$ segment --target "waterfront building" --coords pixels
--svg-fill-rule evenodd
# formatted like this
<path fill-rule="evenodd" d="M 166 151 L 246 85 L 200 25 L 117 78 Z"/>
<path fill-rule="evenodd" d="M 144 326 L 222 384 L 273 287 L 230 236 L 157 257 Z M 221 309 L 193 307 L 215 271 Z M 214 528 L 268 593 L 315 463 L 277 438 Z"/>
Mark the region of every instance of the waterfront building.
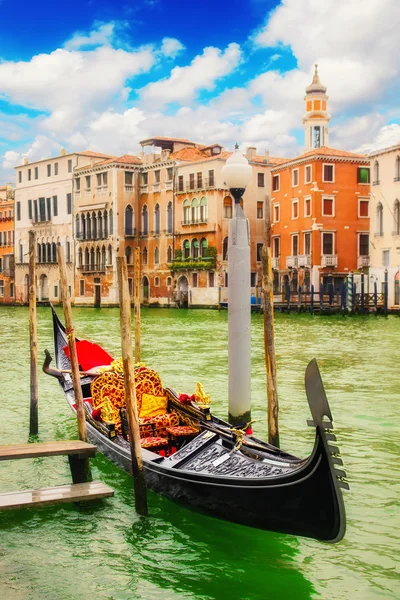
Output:
<path fill-rule="evenodd" d="M 76 274 L 75 281 L 75 304 L 97 306 L 119 304 L 118 280 L 116 266 L 116 257 L 125 255 L 127 259 L 131 295 L 133 291 L 132 275 L 133 263 L 133 250 L 131 243 L 136 234 L 136 222 L 138 186 L 141 162 L 136 156 L 125 155 L 95 161 L 74 170 L 74 193 L 75 253 Z"/>
<path fill-rule="evenodd" d="M 388 282 L 388 307 L 400 306 L 400 143 L 387 148 L 370 153 L 372 183 L 371 192 L 371 227 L 370 231 L 371 239 L 371 250 L 370 287 L 377 281 L 379 294 L 384 291 L 385 271 Z"/>
<path fill-rule="evenodd" d="M 223 180 L 221 170 L 230 154 L 220 144 L 200 145 L 188 140 L 160 137 L 155 137 L 141 141 L 143 166 L 141 177 L 139 215 L 139 236 L 142 259 L 143 301 L 152 304 L 162 304 L 176 303 L 181 306 L 216 306 L 219 300 L 228 301 L 227 251 L 228 245 L 228 225 L 234 209 L 234 202 Z M 251 273 L 252 293 L 256 295 L 256 286 L 260 285 L 261 251 L 264 236 L 265 204 L 270 184 L 270 169 L 281 160 L 268 155 L 258 156 L 255 148 L 247 148 L 246 155 L 253 170 L 252 180 L 246 189 L 243 199 L 245 214 L 249 220 L 251 247 Z"/>
<path fill-rule="evenodd" d="M 67 273 L 70 292 L 73 301 L 75 269 L 74 260 L 73 214 L 73 169 L 110 156 L 90 151 L 71 153 L 61 150 L 60 156 L 29 163 L 28 159 L 24 159 L 24 163 L 16 168 L 17 177 L 15 195 L 15 292 L 17 302 L 28 302 L 29 231 L 34 230 L 36 234 L 37 251 L 37 301 L 59 302 L 60 292 L 56 245 L 60 244 L 64 247 L 67 265 Z"/>
<path fill-rule="evenodd" d="M 306 110 L 303 119 L 305 129 L 306 151 L 301 155 L 286 161 L 272 168 L 271 208 L 272 234 L 272 249 L 274 276 L 274 291 L 279 292 L 289 287 L 296 294 L 299 286 L 307 293 L 313 284 L 315 291 L 319 291 L 321 282 L 327 292 L 329 282 L 333 282 L 335 291 L 341 290 L 341 286 L 350 272 L 363 269 L 368 273 L 369 261 L 369 227 L 370 177 L 369 158 L 365 155 L 334 149 L 327 146 L 329 133 L 328 126 L 330 118 L 327 107 L 326 87 L 321 84 L 316 67 L 312 83 L 306 90 L 305 102 Z"/>
<path fill-rule="evenodd" d="M 9 185 L 5 186 L 0 186 L 0 304 L 13 304 L 15 300 L 14 267 L 14 189 Z"/>

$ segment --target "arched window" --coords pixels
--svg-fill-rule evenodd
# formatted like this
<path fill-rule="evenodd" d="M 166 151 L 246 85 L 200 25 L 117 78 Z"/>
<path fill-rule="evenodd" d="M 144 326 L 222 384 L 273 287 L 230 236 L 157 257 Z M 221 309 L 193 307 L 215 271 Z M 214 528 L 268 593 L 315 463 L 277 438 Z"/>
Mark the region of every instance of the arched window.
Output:
<path fill-rule="evenodd" d="M 47 243 L 47 263 L 51 263 L 52 261 L 52 252 L 51 243 Z"/>
<path fill-rule="evenodd" d="M 208 242 L 206 238 L 202 238 L 200 245 L 201 257 L 204 258 L 208 255 L 207 254 Z"/>
<path fill-rule="evenodd" d="M 232 199 L 229 195 L 224 198 L 223 205 L 223 218 L 232 218 Z"/>
<path fill-rule="evenodd" d="M 37 245 L 37 262 L 40 263 L 42 262 L 42 246 L 39 242 Z M 0 235 L 1 237 L 1 233 Z M 0 242 L 1 244 L 1 240 Z"/>
<path fill-rule="evenodd" d="M 168 246 L 167 253 L 167 263 L 171 263 L 172 261 L 172 250 L 171 246 Z"/>
<path fill-rule="evenodd" d="M 228 256 L 228 237 L 225 237 L 223 241 L 223 260 L 227 260 Z"/>
<path fill-rule="evenodd" d="M 132 264 L 132 250 L 130 246 L 127 246 L 125 249 L 125 253 L 127 264 Z"/>
<path fill-rule="evenodd" d="M 83 214 L 81 214 L 81 239 L 85 240 L 86 238 L 86 222 L 85 215 Z"/>
<path fill-rule="evenodd" d="M 106 250 L 104 244 L 101 251 L 101 266 L 102 270 L 105 270 L 106 264 Z"/>
<path fill-rule="evenodd" d="M 95 253 L 94 248 L 91 248 L 90 253 L 90 270 L 94 271 L 95 269 Z"/>
<path fill-rule="evenodd" d="M 98 246 L 96 249 L 96 270 L 100 270 L 101 262 L 101 256 L 100 249 Z"/>
<path fill-rule="evenodd" d="M 160 207 L 158 203 L 157 203 L 154 210 L 154 233 L 156 234 L 160 234 Z"/>
<path fill-rule="evenodd" d="M 76 220 L 75 218 L 76 226 L 76 235 L 77 239 L 80 239 L 80 220 L 79 215 L 76 215 Z"/>
<path fill-rule="evenodd" d="M 166 283 L 169 288 L 172 284 L 172 279 L 171 277 L 167 277 Z"/>
<path fill-rule="evenodd" d="M 134 214 L 133 209 L 129 204 L 125 209 L 125 235 L 128 236 L 133 236 L 134 234 L 133 221 L 133 216 Z"/>
<path fill-rule="evenodd" d="M 193 223 L 197 223 L 198 221 L 198 212 L 199 202 L 195 197 L 192 201 L 191 206 L 191 222 Z"/>
<path fill-rule="evenodd" d="M 85 270 L 89 270 L 89 252 L 88 248 L 85 248 L 85 262 L 84 266 Z"/>
<path fill-rule="evenodd" d="M 46 244 L 44 243 L 42 243 L 42 262 L 44 263 L 48 262 L 46 260 Z M 22 263 L 22 260 L 21 261 Z"/>
<path fill-rule="evenodd" d="M 105 210 L 103 215 L 104 219 L 104 238 L 107 239 L 109 235 L 108 220 L 108 212 L 109 211 Z"/>
<path fill-rule="evenodd" d="M 91 238 L 92 240 L 92 234 L 91 219 L 90 214 L 89 212 L 86 216 L 86 239 L 90 240 Z"/>
<path fill-rule="evenodd" d="M 142 235 L 147 236 L 148 234 L 148 210 L 146 205 L 144 205 L 142 211 Z"/>
<path fill-rule="evenodd" d="M 379 183 L 379 162 L 376 160 L 375 159 L 374 166 L 374 176 L 373 185 L 375 185 Z"/>
<path fill-rule="evenodd" d="M 208 214 L 207 213 L 207 198 L 205 197 L 203 197 L 200 202 L 200 223 L 206 223 L 207 221 Z"/>
<path fill-rule="evenodd" d="M 199 254 L 199 243 L 197 239 L 193 239 L 192 242 L 192 257 L 194 258 L 198 258 Z"/>
<path fill-rule="evenodd" d="M 183 224 L 189 224 L 190 222 L 190 202 L 187 198 L 183 203 Z"/>
<path fill-rule="evenodd" d="M 173 218 L 172 207 L 172 202 L 170 201 L 167 206 L 167 233 L 171 234 L 173 231 L 173 221 L 172 216 Z"/>
<path fill-rule="evenodd" d="M 52 262 L 55 263 L 57 262 L 57 252 L 56 245 L 53 241 L 52 246 Z"/>
<path fill-rule="evenodd" d="M 395 181 L 399 181 L 400 179 L 400 156 L 397 156 L 395 162 Z"/>
<path fill-rule="evenodd" d="M 108 247 L 108 257 L 107 262 L 108 266 L 112 266 L 112 248 L 111 243 Z"/>
<path fill-rule="evenodd" d="M 160 281 L 159 277 L 155 277 L 154 281 L 154 285 L 158 287 L 160 285 Z"/>
<path fill-rule="evenodd" d="M 78 255 L 78 262 L 79 268 L 82 268 L 83 264 L 83 253 L 82 248 L 79 248 Z"/>
<path fill-rule="evenodd" d="M 185 259 L 190 257 L 190 244 L 189 240 L 185 240 L 183 243 L 183 258 L 185 258 Z"/>
<path fill-rule="evenodd" d="M 377 206 L 376 217 L 376 226 L 375 235 L 379 236 L 383 236 L 383 206 L 381 202 L 379 202 Z"/>
<path fill-rule="evenodd" d="M 69 263 L 71 262 L 71 246 L 69 241 L 67 241 L 66 244 L 66 262 Z"/>
<path fill-rule="evenodd" d="M 393 233 L 396 235 L 400 235 L 400 203 L 398 199 L 397 198 L 394 204 L 394 229 Z"/>
<path fill-rule="evenodd" d="M 97 239 L 97 220 L 95 212 L 93 212 L 92 215 L 92 239 Z"/>
<path fill-rule="evenodd" d="M 98 211 L 97 219 L 98 227 L 98 237 L 99 239 L 103 239 L 103 217 L 101 211 Z"/>
<path fill-rule="evenodd" d="M 146 247 L 145 247 L 142 252 L 142 263 L 143 265 L 147 265 L 148 261 L 148 252 Z"/>
<path fill-rule="evenodd" d="M 111 208 L 109 211 L 109 231 L 110 235 L 113 235 L 113 212 Z"/>
<path fill-rule="evenodd" d="M 154 262 L 155 266 L 157 264 L 158 266 L 159 262 L 159 249 L 160 248 L 156 247 L 154 253 Z"/>

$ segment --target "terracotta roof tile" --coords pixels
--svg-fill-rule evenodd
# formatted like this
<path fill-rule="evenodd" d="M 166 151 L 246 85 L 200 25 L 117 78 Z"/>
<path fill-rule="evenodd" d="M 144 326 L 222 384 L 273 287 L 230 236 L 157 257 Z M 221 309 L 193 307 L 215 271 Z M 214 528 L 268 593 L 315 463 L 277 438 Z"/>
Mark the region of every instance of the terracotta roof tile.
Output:
<path fill-rule="evenodd" d="M 111 155 L 89 150 L 87 150 L 83 151 L 77 152 L 77 154 L 88 156 L 103 158 L 108 158 L 113 156 Z"/>
<path fill-rule="evenodd" d="M 104 165 L 113 164 L 134 164 L 141 165 L 142 161 L 138 157 L 134 155 L 123 155 L 119 157 L 111 157 L 101 161 L 96 162 L 92 165 L 84 165 L 75 171 L 85 170 L 89 168 L 96 167 Z"/>
<path fill-rule="evenodd" d="M 328 156 L 334 158 L 344 158 L 365 159 L 369 157 L 365 154 L 359 154 L 324 146 L 319 148 L 310 150 L 290 159 L 284 159 L 280 162 L 276 163 L 277 165 L 286 164 L 299 161 L 308 157 Z"/>

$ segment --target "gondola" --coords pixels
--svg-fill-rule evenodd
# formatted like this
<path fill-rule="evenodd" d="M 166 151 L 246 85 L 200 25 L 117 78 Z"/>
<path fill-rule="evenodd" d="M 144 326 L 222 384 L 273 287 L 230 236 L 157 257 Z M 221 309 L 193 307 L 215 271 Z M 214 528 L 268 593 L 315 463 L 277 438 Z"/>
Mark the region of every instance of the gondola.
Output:
<path fill-rule="evenodd" d="M 183 404 L 176 392 L 170 388 L 164 388 L 169 413 L 175 413 L 184 425 L 189 423 L 197 427 L 198 433 L 179 447 L 164 451 L 142 450 L 146 483 L 150 489 L 188 507 L 228 521 L 265 530 L 307 537 L 329 542 L 339 542 L 344 536 L 346 523 L 342 489 L 349 489 L 337 446 L 330 444 L 337 439 L 333 432 L 332 417 L 317 364 L 314 358 L 306 368 L 305 387 L 312 418 L 306 422 L 315 429 L 315 440 L 312 452 L 306 459 L 298 458 L 235 428 L 192 400 Z M 82 374 L 81 380 L 87 424 L 87 437 L 106 457 L 127 471 L 131 472 L 130 445 L 124 433 L 116 432 L 112 424 L 96 420 L 90 407 L 91 387 L 96 376 Z M 43 370 L 58 379 L 70 406 L 74 411 L 75 403 L 71 374 L 65 372 L 71 368 L 68 357 L 66 331 L 52 307 L 56 369 L 51 366 L 51 357 L 47 350 Z"/>

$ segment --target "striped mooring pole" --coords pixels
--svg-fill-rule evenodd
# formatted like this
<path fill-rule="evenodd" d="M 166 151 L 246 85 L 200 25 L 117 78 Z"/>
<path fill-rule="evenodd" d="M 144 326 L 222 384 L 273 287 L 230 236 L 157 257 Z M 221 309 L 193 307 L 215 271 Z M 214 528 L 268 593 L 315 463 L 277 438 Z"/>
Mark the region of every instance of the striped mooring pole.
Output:
<path fill-rule="evenodd" d="M 347 309 L 349 313 L 353 313 L 353 281 L 354 277 L 352 272 L 351 270 L 347 278 Z"/>

